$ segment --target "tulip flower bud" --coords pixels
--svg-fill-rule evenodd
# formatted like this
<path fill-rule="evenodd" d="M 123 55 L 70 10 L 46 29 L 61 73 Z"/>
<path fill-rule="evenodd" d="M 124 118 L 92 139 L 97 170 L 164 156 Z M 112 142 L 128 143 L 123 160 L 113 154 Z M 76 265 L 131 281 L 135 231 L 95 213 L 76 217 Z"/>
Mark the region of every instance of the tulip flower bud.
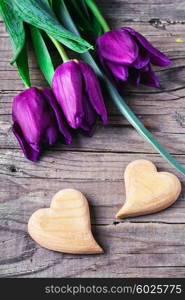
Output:
<path fill-rule="evenodd" d="M 56 70 L 53 78 L 52 87 L 53 91 L 58 102 L 63 111 L 68 123 L 72 128 L 76 129 L 80 128 L 89 133 L 91 132 L 92 128 L 96 121 L 97 115 L 100 115 L 102 120 L 104 124 L 107 124 L 107 114 L 99 82 L 93 70 L 89 65 L 82 61 L 72 60 L 59 66 Z"/>
<path fill-rule="evenodd" d="M 37 161 L 41 152 L 45 146 L 51 146 L 55 144 L 61 133 L 62 133 L 63 137 L 67 144 L 71 143 L 72 137 L 65 124 L 65 122 L 62 118 L 62 113 L 51 90 L 43 89 L 38 89 L 33 87 L 26 90 L 17 95 L 13 100 L 12 112 L 13 126 L 13 131 L 25 155 L 29 160 L 33 161 Z"/>
<path fill-rule="evenodd" d="M 168 57 L 155 48 L 139 33 L 133 30 L 132 28 L 125 27 L 120 29 L 107 32 L 101 36 L 97 40 L 97 47 L 96 47 L 98 56 L 103 68 L 110 78 L 117 81 L 127 81 L 137 86 L 141 83 L 142 84 L 155 87 L 159 87 L 160 85 L 159 81 L 152 69 L 151 64 L 164 67 L 168 66 L 171 63 Z"/>

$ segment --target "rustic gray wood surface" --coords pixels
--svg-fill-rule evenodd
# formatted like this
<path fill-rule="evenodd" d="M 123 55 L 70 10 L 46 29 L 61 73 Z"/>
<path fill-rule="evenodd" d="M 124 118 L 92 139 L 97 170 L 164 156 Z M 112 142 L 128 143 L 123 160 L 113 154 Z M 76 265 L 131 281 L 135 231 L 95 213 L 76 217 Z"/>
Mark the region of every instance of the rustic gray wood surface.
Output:
<path fill-rule="evenodd" d="M 81 136 L 75 137 L 72 147 L 68 148 L 58 144 L 44 154 L 38 163 L 31 163 L 24 158 L 16 140 L 11 131 L 11 105 L 12 97 L 22 90 L 23 86 L 20 80 L 15 67 L 10 67 L 11 50 L 9 38 L 1 21 L 0 26 L 0 277 L 185 277 L 185 178 L 169 166 L 154 150 L 126 121 L 107 98 L 110 124 L 105 128 L 98 124 L 94 137 L 90 139 Z M 124 26 L 130 26 L 141 32 L 156 46 L 170 56 L 172 63 L 167 69 L 156 68 L 161 84 L 161 88 L 157 89 L 142 87 L 136 90 L 125 87 L 124 91 L 127 102 L 142 121 L 154 134 L 162 144 L 171 153 L 185 166 L 185 0 L 108 0 L 99 0 L 98 2 L 113 28 Z M 39 247 L 27 234 L 27 223 L 30 216 L 36 209 L 49 206 L 50 200 L 54 193 L 63 188 L 69 187 L 76 188 L 84 192 L 88 199 L 91 207 L 91 218 L 93 231 L 97 240 L 105 250 L 105 254 L 88 256 L 60 254 Z M 160 170 L 171 171 L 178 175 L 183 185 L 182 193 L 178 201 L 170 208 L 162 212 L 151 215 L 124 220 L 120 222 L 114 218 L 116 212 L 121 207 L 125 197 L 125 192 L 123 180 L 123 172 L 128 163 L 139 158 L 152 160 Z M 38 70 L 33 56 L 31 56 L 31 73 L 33 85 L 42 86 L 46 85 Z"/>

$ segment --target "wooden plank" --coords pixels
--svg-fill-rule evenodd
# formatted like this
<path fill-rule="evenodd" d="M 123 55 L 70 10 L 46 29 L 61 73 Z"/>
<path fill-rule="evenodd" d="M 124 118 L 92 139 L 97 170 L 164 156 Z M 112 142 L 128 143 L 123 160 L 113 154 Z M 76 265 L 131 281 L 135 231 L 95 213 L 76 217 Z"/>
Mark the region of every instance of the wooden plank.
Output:
<path fill-rule="evenodd" d="M 136 0 L 130 0 L 124 1 L 126 0 L 105 1 L 100 1 L 96 0 L 98 5 L 100 6 L 113 25 L 113 20 L 117 19 L 119 23 L 121 19 L 122 20 L 131 20 L 143 22 L 144 21 L 149 21 L 154 18 L 158 18 L 165 19 L 169 20 L 169 23 L 174 21 L 183 23 L 184 19 L 184 13 L 183 13 L 185 2 L 184 0 L 162 0 L 164 1 L 158 0 L 154 0 L 156 1 L 151 0 L 147 1 L 143 0 L 134 1 Z"/>
<path fill-rule="evenodd" d="M 126 95 L 125 98 L 129 105 L 138 116 L 144 124 L 146 126 L 156 132 L 183 134 L 184 132 L 185 121 L 184 118 L 184 103 L 185 97 L 166 93 L 160 93 L 156 95 L 145 95 L 141 94 L 135 95 Z M 8 122 L 11 124 L 11 108 L 12 98 L 18 93 L 14 92 L 7 93 L 1 93 L 0 98 L 1 103 L 0 112 L 0 120 Z M 109 115 L 109 124 L 114 126 L 118 125 L 127 127 L 129 124 L 116 108 L 111 100 L 107 102 L 107 107 Z M 3 137 L 0 137 L 1 141 L 1 147 L 3 147 Z"/>
<path fill-rule="evenodd" d="M 18 221 L 23 219 L 25 213 L 28 218 L 33 212 L 41 207 L 49 206 L 52 196 L 61 189 L 66 188 L 75 188 L 81 190 L 87 197 L 91 206 L 91 220 L 93 224 L 112 224 L 119 221 L 114 218 L 116 213 L 122 205 L 125 199 L 125 191 L 123 179 L 123 174 L 128 163 L 135 159 L 148 159 L 154 162 L 159 170 L 174 172 L 179 178 L 184 185 L 185 181 L 184 176 L 175 171 L 161 157 L 156 155 L 130 154 L 101 153 L 69 152 L 62 153 L 50 151 L 37 163 L 31 163 L 25 159 L 20 151 L 13 151 L 6 150 L 0 155 L 1 171 L 0 191 L 1 213 L 1 219 L 5 218 L 8 210 L 9 215 Z M 124 221 L 147 222 L 185 223 L 185 191 L 184 186 L 180 197 L 174 205 L 166 210 L 156 214 L 124 220 Z M 178 161 L 185 164 L 185 156 L 179 156 Z"/>
<path fill-rule="evenodd" d="M 156 95 L 145 95 L 147 96 L 139 95 L 126 95 L 125 98 L 128 104 L 139 117 L 143 121 L 144 125 L 156 132 L 172 133 L 183 134 L 184 132 L 185 121 L 183 116 L 185 111 L 184 100 L 185 102 L 185 97 L 183 96 L 171 95 L 167 93 L 164 94 L 160 93 Z M 1 120 L 11 123 L 11 112 L 12 98 L 18 93 L 14 92 L 2 93 L 0 97 L 1 101 L 1 107 L 0 112 Z M 130 125 L 120 113 L 110 99 L 107 103 L 107 108 L 109 115 L 109 125 L 114 126 L 118 125 L 122 126 L 126 126 Z"/>
<path fill-rule="evenodd" d="M 127 223 L 115 226 L 108 226 L 94 227 L 93 230 L 96 238 L 105 249 L 105 254 L 99 255 L 77 255 L 77 256 L 58 253 L 41 248 L 33 242 L 26 232 L 26 226 L 27 216 L 19 222 L 17 222 L 8 218 L 4 221 L 6 225 L 1 224 L 1 244 L 4 246 L 0 248 L 0 277 L 7 277 L 108 277 L 185 277 L 185 253 L 185 225 L 133 224 Z M 178 248 L 178 256 L 176 252 Z M 9 226 L 7 231 L 7 225 Z"/>
<path fill-rule="evenodd" d="M 165 28 L 159 28 L 152 25 L 156 23 L 151 23 L 132 22 L 125 21 L 124 16 L 122 17 L 122 21 L 118 19 L 118 23 L 114 24 L 118 17 L 113 16 L 116 20 L 111 20 L 115 27 L 126 26 L 134 26 L 134 28 L 144 34 L 148 37 L 150 41 L 154 43 L 156 47 L 158 47 L 167 54 L 173 59 L 178 60 L 183 63 L 184 53 L 184 42 L 180 43 L 177 43 L 177 38 L 182 38 L 180 39 L 185 40 L 185 30 L 183 24 L 174 21 L 172 24 L 170 22 L 166 21 L 167 24 Z M 12 53 L 9 39 L 7 34 L 5 31 L 4 25 L 0 22 L 0 37 L 2 42 L 0 49 L 0 70 L 2 71 L 0 75 L 2 84 L 1 89 L 4 90 L 21 90 L 23 86 L 16 71 L 16 68 L 8 65 L 8 63 L 12 57 Z M 41 76 L 36 67 L 36 63 L 33 55 L 30 51 L 30 66 L 33 71 L 32 77 L 33 85 L 46 85 L 45 81 L 40 80 Z M 175 80 L 170 80 L 170 68 L 168 72 L 163 72 L 163 75 L 161 74 L 161 82 L 170 85 L 171 88 L 177 88 L 176 84 L 182 82 Z M 180 79 L 184 75 L 180 73 L 185 70 L 179 70 L 180 74 L 177 74 Z M 165 77 L 168 76 L 168 80 L 163 80 L 163 76 L 165 74 Z M 122 2 L 123 7 L 124 6 L 125 2 Z M 152 91 L 151 87 L 148 91 Z M 165 23 L 162 23 L 164 27 Z M 13 81 L 10 79 L 14 79 Z M 169 4 L 168 7 L 169 10 Z"/>
<path fill-rule="evenodd" d="M 97 152 L 101 151 L 112 152 L 119 152 L 123 153 L 128 152 L 139 153 L 137 152 L 146 153 L 156 153 L 152 146 L 141 137 L 135 130 L 130 127 L 109 126 L 105 128 L 101 127 L 98 128 L 93 138 L 89 138 L 79 135 L 73 137 L 73 143 L 71 147 L 67 147 L 58 143 L 53 148 L 53 150 L 66 151 L 64 150 L 72 151 L 70 150 L 90 151 Z M 158 132 L 154 134 L 157 139 L 170 153 L 175 154 L 185 154 L 185 146 L 183 142 L 184 138 L 184 134 L 172 133 L 166 133 Z M 10 123 L 2 120 L 0 132 L 1 141 L 0 148 L 5 149 L 20 149 L 17 141 L 13 135 L 10 129 Z"/>

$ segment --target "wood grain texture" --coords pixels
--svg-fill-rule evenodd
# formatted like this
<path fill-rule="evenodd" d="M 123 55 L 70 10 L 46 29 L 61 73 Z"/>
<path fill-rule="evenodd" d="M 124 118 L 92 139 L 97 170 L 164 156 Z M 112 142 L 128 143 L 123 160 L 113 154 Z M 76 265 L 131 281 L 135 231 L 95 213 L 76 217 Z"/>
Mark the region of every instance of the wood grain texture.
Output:
<path fill-rule="evenodd" d="M 74 189 L 62 189 L 53 196 L 50 207 L 37 210 L 31 216 L 28 222 L 28 232 L 34 241 L 44 248 L 59 252 L 71 254 L 100 254 L 104 252 L 102 248 L 98 245 L 93 236 L 91 229 L 89 205 L 87 200 L 83 194 L 79 191 Z"/>
<path fill-rule="evenodd" d="M 125 190 L 126 198 L 122 207 L 117 213 L 116 216 L 117 219 L 123 219 L 127 217 L 139 216 L 144 215 L 150 214 L 162 211 L 167 208 L 174 204 L 179 197 L 182 190 L 180 181 L 177 176 L 169 172 L 158 172 L 157 168 L 152 162 L 148 160 L 141 159 L 139 160 L 135 160 L 128 164 L 125 170 L 124 175 Z"/>
<path fill-rule="evenodd" d="M 184 177 L 172 169 L 137 132 L 133 129 L 112 104 L 110 99 L 106 99 L 109 115 L 109 124 L 106 128 L 99 124 L 93 138 L 86 138 L 80 135 L 75 137 L 73 145 L 69 148 L 59 143 L 45 153 L 37 164 L 32 163 L 26 160 L 20 150 L 18 144 L 11 131 L 11 98 L 24 88 L 15 68 L 9 65 L 12 54 L 8 37 L 2 22 L 0 22 L 0 178 L 0 277 L 180 277 L 185 277 L 185 198 Z M 137 89 L 127 86 L 123 86 L 123 94 L 128 104 L 144 123 L 154 134 L 158 139 L 176 158 L 180 162 L 185 166 L 185 25 L 184 14 L 185 0 L 141 0 L 137 1 L 133 0 L 97 0 L 113 28 L 124 26 L 133 27 L 142 33 L 161 50 L 170 56 L 172 63 L 167 69 L 155 68 L 161 82 L 161 89 L 141 87 Z M 91 221 L 96 240 L 105 250 L 105 254 L 96 256 L 76 256 L 57 253 L 39 247 L 27 234 L 27 223 L 30 216 L 35 210 L 48 206 L 53 195 L 59 190 L 65 188 L 73 188 L 81 190 L 86 196 L 89 202 L 91 210 Z M 125 191 L 123 183 L 123 174 L 127 164 L 135 159 L 148 159 L 154 162 L 160 171 L 174 172 L 179 178 L 182 184 L 182 192 L 177 202 L 167 210 L 156 214 L 117 221 L 114 217 L 125 199 Z M 30 61 L 32 84 L 38 86 L 46 86 L 46 83 L 38 71 L 34 56 L 31 52 Z M 179 38 L 183 42 L 176 42 Z"/>
<path fill-rule="evenodd" d="M 81 277 L 170 277 L 185 277 L 185 272 L 184 268 L 185 260 L 185 238 L 184 240 L 185 225 L 181 224 L 176 225 L 158 224 L 134 224 L 128 223 L 117 225 L 99 226 L 94 228 L 94 236 L 106 250 L 105 254 L 93 256 L 75 255 L 70 255 L 52 252 L 40 247 L 27 237 L 26 230 L 27 223 L 23 221 L 17 224 L 12 221 L 12 225 L 7 231 L 6 226 L 1 226 L 1 231 L 7 240 L 2 240 L 3 247 L 1 247 L 1 261 L 0 277 L 7 277 Z"/>

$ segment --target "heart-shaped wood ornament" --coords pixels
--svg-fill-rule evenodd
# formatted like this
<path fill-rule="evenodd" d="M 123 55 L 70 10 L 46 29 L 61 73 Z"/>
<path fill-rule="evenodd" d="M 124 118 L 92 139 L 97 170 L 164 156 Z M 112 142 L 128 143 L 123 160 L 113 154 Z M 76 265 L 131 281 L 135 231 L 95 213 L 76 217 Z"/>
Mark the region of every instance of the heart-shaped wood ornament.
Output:
<path fill-rule="evenodd" d="M 45 208 L 37 210 L 30 218 L 28 224 L 28 231 L 31 237 L 40 245 L 48 249 L 65 253 L 78 254 L 97 254 L 103 252 L 102 248 L 97 244 L 92 234 L 90 220 L 89 207 L 86 197 L 80 192 L 73 189 L 65 189 L 60 191 L 53 197 L 50 208 Z"/>
<path fill-rule="evenodd" d="M 176 176 L 171 173 L 165 172 L 157 172 L 155 165 L 151 162 L 147 160 L 136 160 L 129 164 L 126 169 L 124 175 L 125 184 L 126 188 L 126 199 L 125 203 L 116 216 L 117 218 L 121 218 L 149 214 L 157 212 L 162 210 L 170 206 L 176 201 L 180 194 L 181 190 L 181 184 L 179 180 Z"/>

